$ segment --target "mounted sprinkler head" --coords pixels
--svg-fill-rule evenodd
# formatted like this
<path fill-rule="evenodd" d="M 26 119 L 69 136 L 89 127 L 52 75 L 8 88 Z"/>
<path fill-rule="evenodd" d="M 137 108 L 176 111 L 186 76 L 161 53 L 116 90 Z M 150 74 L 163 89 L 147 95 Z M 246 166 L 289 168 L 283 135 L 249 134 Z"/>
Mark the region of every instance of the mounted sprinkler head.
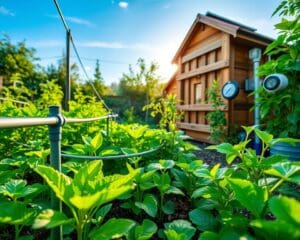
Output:
<path fill-rule="evenodd" d="M 269 75 L 264 79 L 263 84 L 264 89 L 268 92 L 276 92 L 280 90 L 285 89 L 288 85 L 288 79 L 285 75 L 280 73 L 275 73 L 277 74 L 273 74 Z"/>

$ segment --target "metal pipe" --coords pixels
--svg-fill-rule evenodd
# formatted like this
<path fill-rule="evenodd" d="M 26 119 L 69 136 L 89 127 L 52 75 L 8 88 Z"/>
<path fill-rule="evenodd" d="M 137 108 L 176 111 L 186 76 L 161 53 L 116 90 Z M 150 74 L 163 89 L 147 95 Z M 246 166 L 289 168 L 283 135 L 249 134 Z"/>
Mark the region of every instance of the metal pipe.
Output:
<path fill-rule="evenodd" d="M 65 122 L 68 123 L 77 123 L 88 122 L 101 120 L 111 118 L 118 117 L 118 114 L 110 114 L 112 115 L 100 116 L 102 117 L 86 118 L 80 118 L 82 119 L 76 118 L 65 118 Z"/>
<path fill-rule="evenodd" d="M 49 129 L 50 149 L 50 163 L 52 167 L 60 172 L 61 172 L 61 145 L 62 131 L 62 127 L 64 123 L 64 119 L 61 115 L 60 108 L 59 106 L 50 106 L 49 109 L 49 117 L 52 117 L 57 119 L 57 123 L 54 125 L 49 125 Z M 56 210 L 62 212 L 62 204 L 60 200 L 56 197 L 54 192 L 51 192 L 51 207 Z M 55 240 L 58 239 L 60 240 L 64 238 L 63 237 L 62 225 L 51 230 L 51 239 Z"/>
<path fill-rule="evenodd" d="M 62 154 L 62 157 L 69 158 L 81 159 L 92 160 L 112 160 L 126 158 L 137 157 L 147 155 L 155 152 L 161 149 L 165 144 L 164 143 L 153 149 L 145 151 L 139 153 L 127 154 L 111 156 L 98 156 L 76 155 Z"/>
<path fill-rule="evenodd" d="M 253 66 L 254 86 L 254 92 L 255 90 L 254 99 L 254 123 L 257 128 L 259 128 L 260 122 L 260 112 L 259 95 L 258 91 L 257 91 L 260 86 L 260 80 L 258 74 L 258 68 L 260 63 L 261 57 L 261 49 L 257 48 L 254 48 L 249 51 L 249 57 L 253 62 Z M 255 135 L 254 140 L 254 150 L 255 148 L 257 154 L 260 154 L 261 150 L 260 141 L 257 135 Z"/>
<path fill-rule="evenodd" d="M 29 103 L 27 102 L 16 100 L 11 99 L 7 98 L 4 98 L 0 97 L 0 100 L 3 101 L 11 101 L 11 102 L 25 105 L 29 105 Z"/>
<path fill-rule="evenodd" d="M 58 123 L 58 119 L 56 117 L 38 118 L 25 118 L 5 117 L 1 117 L 0 120 L 0 128 L 7 128 L 26 127 L 44 125 L 54 125 Z"/>
<path fill-rule="evenodd" d="M 71 99 L 71 85 L 70 68 L 70 43 L 71 33 L 69 29 L 66 32 L 66 72 L 65 89 L 65 96 L 64 109 L 65 111 L 69 111 L 69 102 Z"/>

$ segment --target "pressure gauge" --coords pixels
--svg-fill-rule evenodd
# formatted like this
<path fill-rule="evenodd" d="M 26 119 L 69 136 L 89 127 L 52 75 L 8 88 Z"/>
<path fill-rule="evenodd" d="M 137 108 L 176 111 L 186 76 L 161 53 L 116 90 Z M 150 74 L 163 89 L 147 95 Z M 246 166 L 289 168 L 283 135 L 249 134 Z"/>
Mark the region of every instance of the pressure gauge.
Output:
<path fill-rule="evenodd" d="M 229 81 L 223 85 L 222 90 L 222 96 L 227 99 L 232 99 L 236 97 L 238 95 L 239 91 L 239 86 L 238 82 L 234 81 Z"/>

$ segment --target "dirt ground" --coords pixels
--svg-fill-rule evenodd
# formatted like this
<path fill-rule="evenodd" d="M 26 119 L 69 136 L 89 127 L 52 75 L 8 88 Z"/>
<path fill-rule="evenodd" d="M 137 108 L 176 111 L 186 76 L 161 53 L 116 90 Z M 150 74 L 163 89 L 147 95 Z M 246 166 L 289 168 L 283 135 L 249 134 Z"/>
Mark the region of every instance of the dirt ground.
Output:
<path fill-rule="evenodd" d="M 200 160 L 204 160 L 202 161 L 208 164 L 208 165 L 213 166 L 218 163 L 221 163 L 222 166 L 228 165 L 226 164 L 225 155 L 213 150 L 206 149 L 210 144 L 205 143 L 201 142 L 191 141 L 191 143 L 199 147 L 201 149 L 194 152 L 198 158 Z"/>

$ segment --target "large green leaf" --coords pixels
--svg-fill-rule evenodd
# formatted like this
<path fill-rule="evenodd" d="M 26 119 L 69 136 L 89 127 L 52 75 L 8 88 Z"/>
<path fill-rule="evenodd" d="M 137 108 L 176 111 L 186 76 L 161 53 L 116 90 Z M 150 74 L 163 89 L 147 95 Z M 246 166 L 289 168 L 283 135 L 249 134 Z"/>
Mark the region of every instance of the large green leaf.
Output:
<path fill-rule="evenodd" d="M 272 197 L 269 202 L 269 206 L 271 211 L 276 217 L 278 219 L 294 225 L 298 227 L 299 233 L 300 231 L 300 202 L 292 198 L 290 198 L 283 196 L 275 196 L 277 197 Z"/>
<path fill-rule="evenodd" d="M 232 189 L 233 189 L 236 198 L 241 204 L 242 205 L 253 213 L 256 217 L 260 217 L 260 215 L 265 205 L 266 197 L 267 199 L 266 191 L 260 187 L 247 180 L 229 178 L 228 180 Z"/>
<path fill-rule="evenodd" d="M 89 235 L 90 239 L 100 240 L 108 240 L 113 239 L 120 238 L 123 236 L 127 236 L 130 230 L 134 227 L 136 223 L 134 221 L 127 219 L 121 219 L 111 218 L 113 219 L 109 219 L 106 223 L 101 226 L 97 228 L 92 230 Z"/>
<path fill-rule="evenodd" d="M 264 131 L 262 131 L 257 128 L 254 129 L 256 135 L 266 144 L 269 146 L 271 143 L 273 139 L 273 135 L 268 133 Z"/>
<path fill-rule="evenodd" d="M 215 217 L 208 211 L 207 211 L 200 209 L 197 208 L 189 212 L 189 218 L 197 227 L 199 229 L 203 231 L 207 231 L 207 230 L 211 231 L 215 230 L 215 229 L 217 225 L 217 221 Z"/>
<path fill-rule="evenodd" d="M 96 160 L 96 161 L 89 162 L 91 163 L 85 165 L 75 174 L 72 185 L 74 190 L 75 194 L 82 195 L 86 195 L 95 193 L 96 189 L 96 183 L 100 181 L 103 177 L 102 168 L 102 161 Z"/>
<path fill-rule="evenodd" d="M 147 194 L 144 199 L 142 203 L 140 202 L 136 202 L 135 205 L 139 208 L 144 210 L 149 216 L 154 217 L 156 216 L 158 208 L 158 203 L 155 197 L 151 194 Z"/>
<path fill-rule="evenodd" d="M 27 197 L 35 193 L 37 193 L 45 189 L 43 185 L 39 184 L 38 183 L 26 186 L 27 182 L 25 180 L 19 179 L 11 179 L 11 180 L 3 185 L 0 186 L 0 193 L 13 199 L 15 199 Z"/>
<path fill-rule="evenodd" d="M 168 230 L 164 230 L 164 233 L 167 238 L 167 240 L 187 240 L 186 235 L 182 233 L 178 232 L 174 231 L 176 230 L 170 229 L 166 229 Z"/>
<path fill-rule="evenodd" d="M 284 179 L 285 181 L 289 181 L 294 182 L 299 184 L 300 182 L 300 166 L 296 165 L 291 162 L 282 162 L 272 165 L 272 168 L 265 170 L 265 173 Z"/>
<path fill-rule="evenodd" d="M 151 239 L 151 238 L 157 231 L 157 226 L 153 221 L 146 219 L 144 219 L 142 224 L 135 227 L 134 232 L 134 240 L 144 240 Z"/>
<path fill-rule="evenodd" d="M 190 222 L 185 220 L 174 220 L 173 222 L 167 223 L 164 224 L 166 230 L 164 231 L 167 236 L 168 239 L 175 239 L 177 238 L 172 238 L 176 236 L 179 237 L 178 239 L 182 239 L 182 235 L 184 235 L 184 237 L 183 239 L 187 240 L 191 239 L 194 235 L 196 231 L 196 229 L 192 226 Z M 172 230 L 174 231 L 169 231 Z"/>
<path fill-rule="evenodd" d="M 44 228 L 48 228 L 48 229 L 56 227 L 61 225 L 68 224 L 75 222 L 75 220 L 74 219 L 70 219 L 63 213 L 49 209 L 45 209 L 47 210 L 43 210 L 36 218 L 32 227 L 35 229 Z"/>
<path fill-rule="evenodd" d="M 256 230 L 258 236 L 262 235 L 265 239 L 280 240 L 284 239 L 295 240 L 300 238 L 299 226 L 297 229 L 296 227 L 284 221 L 280 220 L 271 221 L 263 220 L 255 220 L 250 223 Z"/>
<path fill-rule="evenodd" d="M 36 172 L 44 179 L 52 190 L 53 190 L 57 197 L 68 205 L 70 205 L 69 198 L 73 195 L 73 191 L 71 187 L 72 180 L 71 178 L 48 166 L 38 165 L 40 166 L 35 167 L 34 170 Z"/>
<path fill-rule="evenodd" d="M 5 203 L 0 203 L 0 223 L 18 225 L 25 225 L 30 226 L 32 223 L 37 212 L 35 209 L 29 208 L 24 203 L 20 202 L 9 202 Z"/>

